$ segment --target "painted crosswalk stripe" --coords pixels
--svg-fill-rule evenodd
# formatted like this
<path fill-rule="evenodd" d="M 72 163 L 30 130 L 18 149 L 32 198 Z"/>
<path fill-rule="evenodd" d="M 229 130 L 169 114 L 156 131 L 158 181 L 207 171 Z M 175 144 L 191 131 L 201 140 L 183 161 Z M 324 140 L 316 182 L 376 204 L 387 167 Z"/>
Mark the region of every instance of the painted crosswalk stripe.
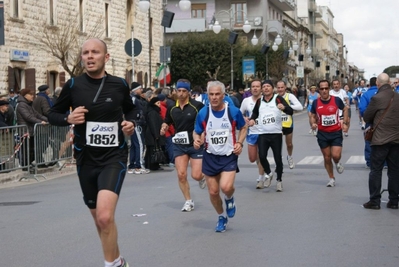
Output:
<path fill-rule="evenodd" d="M 302 159 L 302 160 L 297 163 L 297 165 L 301 165 L 314 164 L 319 164 L 323 162 L 324 161 L 323 156 L 306 156 L 306 157 Z"/>
<path fill-rule="evenodd" d="M 347 160 L 346 164 L 365 164 L 365 159 L 363 155 L 360 156 L 356 155 L 357 156 L 352 156 Z"/>
<path fill-rule="evenodd" d="M 267 159 L 270 165 L 271 164 L 275 164 L 274 157 L 267 157 Z M 256 162 L 254 162 L 250 164 L 256 165 Z"/>

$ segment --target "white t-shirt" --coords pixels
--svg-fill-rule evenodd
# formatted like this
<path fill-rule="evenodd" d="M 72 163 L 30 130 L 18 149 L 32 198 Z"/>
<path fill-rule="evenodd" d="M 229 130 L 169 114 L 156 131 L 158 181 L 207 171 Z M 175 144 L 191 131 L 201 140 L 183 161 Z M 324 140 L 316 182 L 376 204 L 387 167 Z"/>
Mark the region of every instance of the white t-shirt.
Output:
<path fill-rule="evenodd" d="M 342 100 L 345 105 L 347 104 L 346 99 L 348 99 L 349 98 L 345 90 L 343 89 L 338 90 L 340 91 L 336 91 L 333 89 L 331 90 L 330 90 L 329 94 L 333 96 L 338 97 Z M 340 118 L 342 116 L 342 112 L 344 111 L 340 110 L 339 109 L 339 114 Z"/>
<path fill-rule="evenodd" d="M 252 96 L 249 97 L 245 98 L 244 98 L 241 104 L 240 110 L 242 114 L 246 117 L 251 117 L 253 112 L 253 109 L 256 103 L 256 100 L 254 101 Z M 260 132 L 258 128 L 258 125 L 254 125 L 254 126 L 247 128 L 249 129 L 248 134 L 248 135 L 255 134 L 259 134 Z"/>

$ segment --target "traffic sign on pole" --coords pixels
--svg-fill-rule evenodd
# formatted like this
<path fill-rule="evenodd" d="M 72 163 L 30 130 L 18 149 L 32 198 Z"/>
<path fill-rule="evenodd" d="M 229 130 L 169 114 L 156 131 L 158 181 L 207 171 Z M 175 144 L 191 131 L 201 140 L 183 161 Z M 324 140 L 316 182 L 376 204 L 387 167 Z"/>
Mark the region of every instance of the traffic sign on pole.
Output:
<path fill-rule="evenodd" d="M 138 39 L 134 38 L 134 56 L 137 56 L 141 53 L 142 49 L 142 45 L 140 41 Z M 125 44 L 125 52 L 130 56 L 132 56 L 132 43 L 131 39 L 128 39 Z"/>

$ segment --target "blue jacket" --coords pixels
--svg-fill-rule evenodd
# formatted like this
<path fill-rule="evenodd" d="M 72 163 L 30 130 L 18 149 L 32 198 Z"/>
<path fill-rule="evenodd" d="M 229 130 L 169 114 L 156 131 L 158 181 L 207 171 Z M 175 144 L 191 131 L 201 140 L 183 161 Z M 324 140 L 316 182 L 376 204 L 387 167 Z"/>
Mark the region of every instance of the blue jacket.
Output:
<path fill-rule="evenodd" d="M 360 99 L 359 106 L 359 110 L 362 117 L 369 104 L 371 99 L 378 91 L 378 90 L 377 86 L 372 86 L 366 91 L 368 92 L 363 93 L 363 94 Z"/>
<path fill-rule="evenodd" d="M 399 93 L 399 84 L 395 89 L 396 92 Z"/>

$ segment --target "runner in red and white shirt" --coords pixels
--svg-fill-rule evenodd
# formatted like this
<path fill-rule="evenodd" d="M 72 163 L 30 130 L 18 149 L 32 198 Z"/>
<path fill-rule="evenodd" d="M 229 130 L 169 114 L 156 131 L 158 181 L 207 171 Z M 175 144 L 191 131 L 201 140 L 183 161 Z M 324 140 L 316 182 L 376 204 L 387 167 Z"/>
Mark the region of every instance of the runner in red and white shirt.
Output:
<path fill-rule="evenodd" d="M 332 96 L 329 94 L 330 84 L 328 80 L 321 80 L 318 84 L 320 98 L 313 102 L 311 110 L 312 115 L 310 118 L 310 122 L 313 130 L 318 130 L 317 135 L 317 140 L 324 158 L 324 164 L 330 179 L 326 187 L 335 187 L 335 179 L 333 169 L 333 165 L 331 159 L 333 160 L 336 166 L 337 172 L 341 174 L 344 170 L 343 166 L 340 162 L 342 150 L 343 136 L 342 131 L 347 132 L 348 116 L 348 108 L 339 97 Z M 339 119 L 340 109 L 342 110 L 343 118 L 342 128 Z"/>

